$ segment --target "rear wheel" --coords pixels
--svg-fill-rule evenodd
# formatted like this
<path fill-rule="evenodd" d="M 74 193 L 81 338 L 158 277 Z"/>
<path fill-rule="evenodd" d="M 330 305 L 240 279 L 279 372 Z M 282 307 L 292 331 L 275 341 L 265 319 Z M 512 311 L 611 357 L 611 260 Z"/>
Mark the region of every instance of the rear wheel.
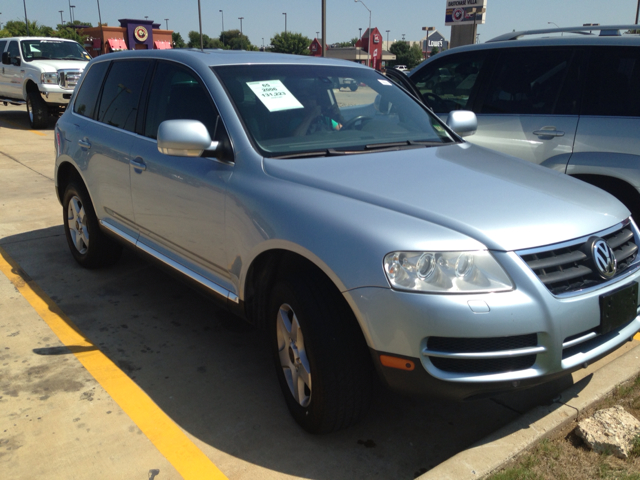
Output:
<path fill-rule="evenodd" d="M 44 129 L 48 124 L 48 107 L 38 91 L 30 91 L 27 95 L 27 108 L 30 124 L 33 129 Z"/>
<path fill-rule="evenodd" d="M 303 277 L 282 281 L 273 288 L 270 306 L 270 335 L 278 379 L 289 410 L 298 424 L 310 433 L 327 433 L 351 426 L 359 421 L 368 411 L 371 398 L 373 372 L 367 347 L 356 320 L 343 298 L 321 274 L 307 274 Z"/>
<path fill-rule="evenodd" d="M 122 252 L 122 246 L 107 236 L 100 230 L 97 217 L 87 191 L 84 186 L 72 181 L 67 187 L 63 199 L 63 218 L 65 234 L 70 251 L 76 261 L 85 268 L 96 268 L 113 264 L 118 260 Z"/>

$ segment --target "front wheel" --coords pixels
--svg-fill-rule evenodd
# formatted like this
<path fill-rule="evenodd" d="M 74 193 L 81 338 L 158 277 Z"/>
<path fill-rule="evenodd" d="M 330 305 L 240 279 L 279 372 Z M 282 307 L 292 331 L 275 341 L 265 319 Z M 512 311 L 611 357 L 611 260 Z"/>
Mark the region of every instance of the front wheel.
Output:
<path fill-rule="evenodd" d="M 85 268 L 97 268 L 113 264 L 118 260 L 122 252 L 122 246 L 107 236 L 100 230 L 97 217 L 87 191 L 83 185 L 72 182 L 67 186 L 63 199 L 63 218 L 65 234 L 70 251 L 76 261 Z"/>
<path fill-rule="evenodd" d="M 270 324 L 270 338 L 279 382 L 290 412 L 300 426 L 310 433 L 327 433 L 351 426 L 359 421 L 368 411 L 371 398 L 373 372 L 367 347 L 358 324 L 346 302 L 330 283 L 320 274 L 309 273 L 300 278 L 281 281 L 273 288 L 269 312 Z"/>
<path fill-rule="evenodd" d="M 42 129 L 47 127 L 48 123 L 48 108 L 46 103 L 42 98 L 38 91 L 30 91 L 27 95 L 27 110 L 29 117 L 30 124 L 33 129 Z"/>

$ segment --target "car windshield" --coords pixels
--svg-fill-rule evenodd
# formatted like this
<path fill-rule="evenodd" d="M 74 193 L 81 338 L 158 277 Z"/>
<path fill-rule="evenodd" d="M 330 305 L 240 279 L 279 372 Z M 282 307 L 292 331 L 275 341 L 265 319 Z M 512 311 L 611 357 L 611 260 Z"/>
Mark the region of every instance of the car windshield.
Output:
<path fill-rule="evenodd" d="M 228 91 L 247 130 L 262 154 L 269 157 L 293 157 L 353 153 L 384 149 L 415 148 L 456 142 L 441 122 L 395 84 L 374 70 L 361 68 L 308 65 L 240 65 L 212 67 Z"/>
<path fill-rule="evenodd" d="M 91 57 L 78 43 L 69 41 L 51 40 L 25 40 L 21 42 L 22 55 L 25 61 L 30 62 L 36 60 L 70 60 L 89 61 Z"/>

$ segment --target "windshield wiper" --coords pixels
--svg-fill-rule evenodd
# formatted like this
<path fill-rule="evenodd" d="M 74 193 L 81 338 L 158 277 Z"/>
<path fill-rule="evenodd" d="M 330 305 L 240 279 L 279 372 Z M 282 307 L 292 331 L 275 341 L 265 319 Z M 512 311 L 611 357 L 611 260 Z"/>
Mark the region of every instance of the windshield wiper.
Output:
<path fill-rule="evenodd" d="M 366 150 L 395 150 L 399 149 L 403 147 L 423 147 L 440 146 L 445 144 L 443 142 L 425 141 L 417 141 L 409 140 L 407 141 L 373 144 L 364 145 Z"/>
<path fill-rule="evenodd" d="M 337 156 L 346 155 L 354 153 L 362 153 L 360 152 L 349 152 L 336 150 L 332 148 L 317 151 L 303 152 L 296 153 L 284 155 L 279 155 L 270 158 L 283 159 L 299 158 L 318 157 L 322 157 Z"/>

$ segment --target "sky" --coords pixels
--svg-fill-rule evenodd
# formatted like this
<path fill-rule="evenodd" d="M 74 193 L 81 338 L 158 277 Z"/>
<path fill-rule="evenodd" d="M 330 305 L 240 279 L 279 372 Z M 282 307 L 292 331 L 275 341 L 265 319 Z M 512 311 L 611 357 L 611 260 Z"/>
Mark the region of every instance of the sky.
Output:
<path fill-rule="evenodd" d="M 198 0 L 0 0 L 0 24 L 12 20 L 24 20 L 24 3 L 29 21 L 53 27 L 60 23 L 60 10 L 65 21 L 69 21 L 70 11 L 69 4 L 74 5 L 74 19 L 98 24 L 98 1 L 102 20 L 110 26 L 119 26 L 118 18 L 142 19 L 146 16 L 165 27 L 167 18 L 169 29 L 179 32 L 186 41 L 190 30 L 198 31 Z M 562 27 L 580 26 L 586 23 L 598 23 L 602 25 L 634 24 L 639 0 L 487 0 L 486 24 L 478 26 L 479 41 L 483 42 L 507 32 L 530 29 L 553 28 L 552 22 Z M 445 26 L 446 0 L 364 0 L 364 5 L 354 0 L 326 0 L 327 44 L 343 42 L 359 36 L 359 28 L 365 30 L 369 25 L 369 9 L 371 13 L 371 26 L 380 29 L 384 40 L 388 37 L 390 41 L 404 39 L 415 41 L 425 37 L 421 27 L 433 26 L 449 41 L 451 28 Z M 285 30 L 285 18 L 287 31 L 299 33 L 313 39 L 321 29 L 321 0 L 200 0 L 203 33 L 218 38 L 224 21 L 224 30 L 239 29 L 242 16 L 242 31 L 255 46 L 268 45 L 275 34 Z"/>

